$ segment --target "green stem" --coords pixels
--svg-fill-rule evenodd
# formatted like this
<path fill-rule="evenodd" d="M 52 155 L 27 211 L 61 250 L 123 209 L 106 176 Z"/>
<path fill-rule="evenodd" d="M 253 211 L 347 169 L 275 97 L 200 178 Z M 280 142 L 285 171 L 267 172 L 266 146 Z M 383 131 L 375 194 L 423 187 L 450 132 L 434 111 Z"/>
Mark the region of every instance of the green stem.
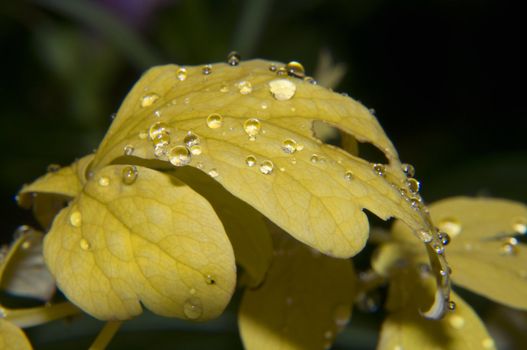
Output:
<path fill-rule="evenodd" d="M 123 321 L 108 321 L 103 328 L 95 340 L 94 343 L 90 346 L 89 350 L 104 350 L 108 345 L 115 335 L 121 326 Z"/>

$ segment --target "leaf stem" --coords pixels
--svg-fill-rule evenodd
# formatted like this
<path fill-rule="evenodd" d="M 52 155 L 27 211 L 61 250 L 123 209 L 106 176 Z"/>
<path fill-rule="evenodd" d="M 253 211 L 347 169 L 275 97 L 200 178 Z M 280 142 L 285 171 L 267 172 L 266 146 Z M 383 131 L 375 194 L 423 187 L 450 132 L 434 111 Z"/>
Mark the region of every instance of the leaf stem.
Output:
<path fill-rule="evenodd" d="M 123 321 L 108 321 L 102 329 L 93 343 L 88 350 L 104 350 L 108 345 L 115 335 L 121 326 Z"/>
<path fill-rule="evenodd" d="M 78 314 L 82 311 L 70 302 L 64 302 L 62 303 L 53 305 L 30 308 L 16 309 L 9 309 L 4 307 L 0 307 L 1 314 L 9 321 L 22 328 L 30 327 L 42 324 L 70 316 Z"/>

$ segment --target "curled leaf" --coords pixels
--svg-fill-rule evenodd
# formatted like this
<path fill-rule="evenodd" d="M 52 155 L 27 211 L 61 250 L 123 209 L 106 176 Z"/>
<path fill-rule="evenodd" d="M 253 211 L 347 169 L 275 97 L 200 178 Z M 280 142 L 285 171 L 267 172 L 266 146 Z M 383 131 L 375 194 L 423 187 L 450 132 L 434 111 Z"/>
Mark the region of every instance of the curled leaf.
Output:
<path fill-rule="evenodd" d="M 130 318 L 142 312 L 141 304 L 159 315 L 172 316 L 194 320 L 206 320 L 219 316 L 230 299 L 234 287 L 236 274 L 232 249 L 219 220 L 208 202 L 180 181 L 170 176 L 147 168 L 127 166 L 108 166 L 96 172 L 73 202 L 58 214 L 44 242 L 44 256 L 61 289 L 71 301 L 96 318 L 111 320 Z"/>
<path fill-rule="evenodd" d="M 246 290 L 242 300 L 239 316 L 239 324 L 241 335 L 245 348 L 249 350 L 268 349 L 316 349 L 329 348 L 333 342 L 336 335 L 347 323 L 350 317 L 352 302 L 356 294 L 356 280 L 350 260 L 340 260 L 325 256 L 288 238 L 282 241 L 276 249 L 276 255 L 265 281 L 260 287 Z"/>
<path fill-rule="evenodd" d="M 427 226 L 418 199 L 407 195 L 408 185 L 393 145 L 369 110 L 354 100 L 303 80 L 273 73 L 276 64 L 260 60 L 241 62 L 235 67 L 225 64 L 218 64 L 202 67 L 182 67 L 174 65 L 155 67 L 146 72 L 127 96 L 94 159 L 92 169 L 97 170 L 126 158 L 130 162 L 135 158 L 157 160 L 177 166 L 189 165 L 206 172 L 234 195 L 252 206 L 296 238 L 328 255 L 339 257 L 349 257 L 360 251 L 365 244 L 368 235 L 369 223 L 362 209 L 367 209 L 383 219 L 396 216 L 415 229 Z M 385 154 L 390 164 L 374 166 L 370 162 L 336 147 L 323 143 L 313 135 L 313 124 L 317 121 L 331 125 L 363 142 L 371 143 Z"/>

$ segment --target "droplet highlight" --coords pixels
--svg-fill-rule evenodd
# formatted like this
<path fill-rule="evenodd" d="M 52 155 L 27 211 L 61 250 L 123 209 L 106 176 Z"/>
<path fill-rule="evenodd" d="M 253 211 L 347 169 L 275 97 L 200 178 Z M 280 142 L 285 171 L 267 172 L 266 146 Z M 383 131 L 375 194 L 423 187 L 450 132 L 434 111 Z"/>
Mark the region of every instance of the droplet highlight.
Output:
<path fill-rule="evenodd" d="M 80 211 L 74 211 L 74 212 L 70 214 L 69 221 L 72 226 L 76 227 L 80 227 L 82 223 L 82 215 Z"/>
<path fill-rule="evenodd" d="M 210 75 L 212 72 L 212 66 L 210 65 L 204 65 L 202 68 L 202 74 L 205 75 Z"/>
<path fill-rule="evenodd" d="M 250 82 L 246 81 L 242 81 L 238 83 L 236 85 L 241 95 L 246 95 L 250 94 L 253 90 L 252 84 Z"/>
<path fill-rule="evenodd" d="M 513 218 L 512 227 L 513 231 L 519 234 L 526 234 L 527 232 L 527 218 L 523 217 L 518 217 L 514 219 Z"/>
<path fill-rule="evenodd" d="M 265 175 L 271 175 L 274 169 L 274 164 L 273 162 L 269 160 L 264 160 L 260 165 L 260 172 Z"/>
<path fill-rule="evenodd" d="M 440 220 L 438 224 L 438 228 L 443 232 L 447 233 L 449 236 L 454 237 L 460 234 L 462 230 L 462 226 L 459 220 L 455 218 L 449 217 Z"/>
<path fill-rule="evenodd" d="M 187 144 L 185 145 L 190 148 L 191 147 L 199 144 L 200 143 L 200 139 L 199 136 L 190 131 L 189 131 L 185 137 L 184 136 L 183 143 Z"/>
<path fill-rule="evenodd" d="M 353 180 L 353 173 L 349 170 L 344 173 L 344 179 L 349 182 Z"/>
<path fill-rule="evenodd" d="M 223 124 L 223 118 L 220 114 L 216 113 L 212 113 L 214 114 L 210 114 L 207 118 L 206 123 L 209 128 L 214 129 L 220 128 Z"/>
<path fill-rule="evenodd" d="M 241 57 L 238 52 L 234 51 L 233 51 L 229 53 L 227 57 L 227 63 L 231 66 L 238 66 L 241 60 Z"/>
<path fill-rule="evenodd" d="M 182 67 L 178 69 L 176 73 L 176 76 L 179 81 L 182 81 L 186 80 L 187 76 L 187 69 Z"/>
<path fill-rule="evenodd" d="M 159 95 L 155 93 L 151 93 L 151 94 L 144 95 L 141 99 L 140 104 L 142 108 L 145 108 L 150 106 L 154 104 L 160 97 Z"/>
<path fill-rule="evenodd" d="M 126 144 L 128 145 L 125 145 L 123 149 L 124 153 L 124 155 L 129 156 L 133 155 L 134 150 L 134 146 L 130 144 Z"/>
<path fill-rule="evenodd" d="M 136 167 L 134 166 L 127 166 L 123 168 L 122 173 L 122 182 L 126 185 L 132 185 L 136 180 L 138 176 L 138 172 Z"/>
<path fill-rule="evenodd" d="M 275 99 L 279 101 L 284 101 L 289 100 L 295 95 L 296 91 L 296 85 L 291 81 L 287 79 L 276 79 L 270 82 L 269 81 L 269 86 L 270 92 Z"/>
<path fill-rule="evenodd" d="M 203 309 L 202 307 L 201 300 L 197 297 L 192 297 L 187 299 L 184 303 L 183 310 L 184 314 L 187 318 L 191 320 L 195 320 L 201 317 L 203 313 Z"/>
<path fill-rule="evenodd" d="M 302 64 L 296 61 L 292 61 L 288 63 L 287 62 L 286 69 L 288 74 L 299 78 L 304 78 L 305 76 L 305 70 Z"/>
<path fill-rule="evenodd" d="M 292 139 L 285 139 L 282 143 L 282 147 L 281 147 L 284 152 L 288 154 L 292 154 L 296 152 L 297 151 L 297 147 L 298 145 L 296 141 Z"/>
<path fill-rule="evenodd" d="M 251 155 L 252 156 L 248 156 L 245 161 L 246 165 L 250 167 L 254 167 L 256 165 L 256 161 L 257 161 L 255 157 Z"/>
<path fill-rule="evenodd" d="M 86 250 L 85 251 L 90 249 L 91 247 L 90 243 L 85 239 L 83 238 L 79 241 L 79 245 L 82 250 Z"/>
<path fill-rule="evenodd" d="M 172 164 L 175 166 L 184 166 L 191 162 L 191 154 L 187 147 L 179 145 L 174 147 L 169 150 L 167 155 L 170 162 Z"/>
<path fill-rule="evenodd" d="M 243 125 L 243 128 L 249 137 L 253 137 L 253 138 L 260 133 L 261 129 L 261 123 L 258 119 L 254 118 L 250 118 L 245 121 Z"/>
<path fill-rule="evenodd" d="M 103 176 L 99 178 L 98 183 L 100 186 L 105 187 L 109 186 L 110 182 L 110 179 L 108 177 L 104 176 Z"/>
<path fill-rule="evenodd" d="M 155 140 L 158 135 L 165 134 L 170 134 L 170 130 L 169 125 L 163 122 L 156 122 L 151 125 L 149 129 L 149 135 L 151 140 Z"/>

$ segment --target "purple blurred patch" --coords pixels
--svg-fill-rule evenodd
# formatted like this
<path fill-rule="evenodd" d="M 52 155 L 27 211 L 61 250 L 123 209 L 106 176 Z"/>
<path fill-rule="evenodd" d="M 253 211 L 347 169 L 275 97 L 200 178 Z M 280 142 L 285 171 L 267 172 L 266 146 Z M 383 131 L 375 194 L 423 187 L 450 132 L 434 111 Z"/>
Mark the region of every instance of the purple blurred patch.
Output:
<path fill-rule="evenodd" d="M 158 9 L 169 4 L 174 4 L 177 0 L 98 0 L 96 1 L 130 26 L 139 29 L 145 29 Z"/>

